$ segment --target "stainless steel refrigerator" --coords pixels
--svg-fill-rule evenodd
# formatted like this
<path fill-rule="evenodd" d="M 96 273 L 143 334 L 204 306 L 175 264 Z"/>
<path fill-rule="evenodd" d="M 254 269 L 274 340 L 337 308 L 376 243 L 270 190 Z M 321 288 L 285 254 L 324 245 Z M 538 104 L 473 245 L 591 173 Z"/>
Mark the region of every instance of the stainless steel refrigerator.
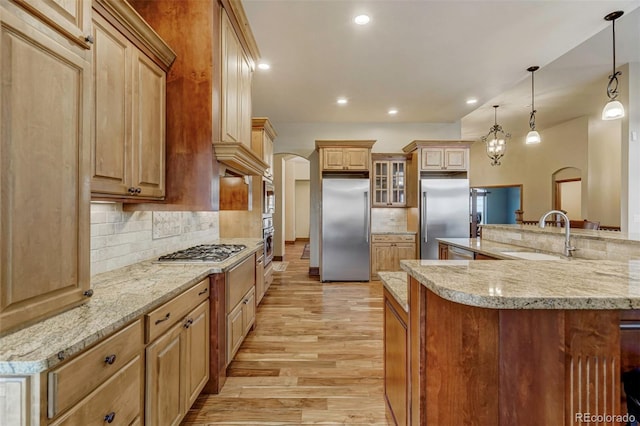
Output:
<path fill-rule="evenodd" d="M 325 176 L 322 181 L 322 250 L 320 271 L 321 281 L 370 281 L 370 250 L 369 233 L 370 223 L 369 192 L 369 180 L 361 178 L 333 178 Z"/>
<path fill-rule="evenodd" d="M 449 178 L 421 178 L 420 242 L 420 259 L 438 259 L 438 243 L 437 238 L 468 238 L 470 234 L 469 193 L 469 181 L 465 174 L 453 175 Z"/>

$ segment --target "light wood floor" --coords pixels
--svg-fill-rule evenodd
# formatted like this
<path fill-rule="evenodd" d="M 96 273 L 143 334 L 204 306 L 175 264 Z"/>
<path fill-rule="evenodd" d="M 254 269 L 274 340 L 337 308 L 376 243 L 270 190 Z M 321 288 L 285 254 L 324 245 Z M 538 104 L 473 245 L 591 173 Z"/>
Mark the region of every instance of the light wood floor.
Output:
<path fill-rule="evenodd" d="M 383 392 L 383 344 L 382 287 L 379 282 L 365 283 L 323 283 L 308 277 L 309 260 L 299 260 L 304 244 L 287 245 L 285 260 L 290 262 L 285 272 L 274 272 L 274 282 L 257 310 L 257 326 L 244 342 L 230 367 L 230 375 L 220 395 L 202 395 L 184 419 L 183 425 L 220 425 L 333 424 L 386 425 Z"/>

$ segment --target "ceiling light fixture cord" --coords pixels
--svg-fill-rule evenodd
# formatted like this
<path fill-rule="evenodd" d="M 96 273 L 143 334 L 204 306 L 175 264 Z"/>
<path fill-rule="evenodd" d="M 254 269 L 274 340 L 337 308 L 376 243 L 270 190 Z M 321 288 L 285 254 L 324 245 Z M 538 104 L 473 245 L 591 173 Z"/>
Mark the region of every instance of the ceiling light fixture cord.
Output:
<path fill-rule="evenodd" d="M 532 79 L 531 81 L 532 85 L 531 94 L 532 92 L 532 110 L 530 116 L 529 125 L 531 130 L 535 130 L 535 114 L 536 112 L 534 104 L 534 75 L 535 69 L 531 69 L 533 68 L 537 68 L 538 67 L 533 67 L 531 68 L 530 67 Z"/>
<path fill-rule="evenodd" d="M 607 94 L 609 99 L 613 100 L 617 98 L 618 94 L 618 77 L 622 73 L 616 70 L 616 54 L 615 31 L 615 17 L 612 21 L 612 25 L 613 37 L 612 36 L 613 44 L 613 55 L 612 74 L 608 77 L 610 78 L 609 82 L 607 86 Z M 613 85 L 615 81 L 615 86 Z"/>

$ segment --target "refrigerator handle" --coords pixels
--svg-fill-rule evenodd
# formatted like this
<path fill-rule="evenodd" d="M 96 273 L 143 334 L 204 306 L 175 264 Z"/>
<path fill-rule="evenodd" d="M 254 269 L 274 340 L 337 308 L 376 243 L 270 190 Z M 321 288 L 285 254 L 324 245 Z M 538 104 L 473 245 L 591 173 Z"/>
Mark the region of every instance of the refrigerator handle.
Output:
<path fill-rule="evenodd" d="M 364 201 L 365 215 L 365 237 L 366 243 L 369 243 L 369 231 L 370 221 L 369 200 L 369 192 L 365 190 L 364 194 L 364 198 L 365 202 Z"/>
<path fill-rule="evenodd" d="M 427 217 L 426 219 L 427 211 L 427 192 L 425 191 L 423 192 L 422 193 L 422 212 L 421 217 L 422 221 L 421 226 L 423 230 L 424 243 L 428 243 L 427 234 Z"/>

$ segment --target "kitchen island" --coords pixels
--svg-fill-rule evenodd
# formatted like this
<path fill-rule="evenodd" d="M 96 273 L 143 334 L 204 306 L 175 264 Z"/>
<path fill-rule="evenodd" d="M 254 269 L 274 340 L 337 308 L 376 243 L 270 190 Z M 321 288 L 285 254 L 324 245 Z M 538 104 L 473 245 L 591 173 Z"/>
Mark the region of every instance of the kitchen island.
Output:
<path fill-rule="evenodd" d="M 622 369 L 640 365 L 640 329 L 640 264 L 635 262 L 591 261 L 573 259 L 569 261 L 537 261 L 507 260 L 496 262 L 466 261 L 402 261 L 401 266 L 409 275 L 409 330 L 410 384 L 409 424 L 446 425 L 567 425 L 579 424 L 589 415 L 624 415 L 620 376 Z M 621 424 L 615 416 L 607 424 Z M 621 348 L 622 342 L 632 342 L 631 347 Z"/>

